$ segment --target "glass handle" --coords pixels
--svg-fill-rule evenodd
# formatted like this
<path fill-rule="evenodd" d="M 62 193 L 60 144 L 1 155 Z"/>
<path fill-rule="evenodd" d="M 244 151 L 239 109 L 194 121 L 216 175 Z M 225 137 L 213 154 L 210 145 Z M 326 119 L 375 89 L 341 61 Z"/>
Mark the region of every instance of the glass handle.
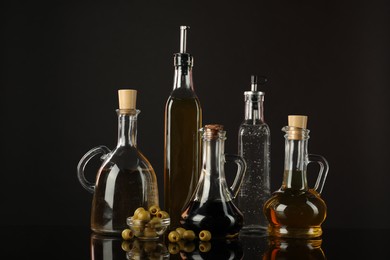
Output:
<path fill-rule="evenodd" d="M 101 159 L 102 161 L 106 158 L 107 154 L 111 152 L 110 149 L 105 146 L 101 145 L 103 146 L 98 146 L 93 148 L 86 153 L 80 160 L 77 167 L 78 180 L 85 189 L 91 193 L 93 193 L 94 192 L 95 184 L 87 180 L 85 176 L 84 170 L 86 165 L 89 161 L 91 159 L 95 156 L 102 153 Z"/>
<path fill-rule="evenodd" d="M 329 169 L 329 165 L 327 161 L 323 156 L 314 154 L 310 154 L 308 155 L 309 159 L 309 163 L 314 163 L 312 162 L 319 164 L 320 168 L 319 172 L 314 188 L 319 194 L 321 194 L 323 189 L 324 185 Z"/>
<path fill-rule="evenodd" d="M 239 191 L 241 185 L 243 181 L 244 176 L 246 171 L 246 163 L 244 159 L 241 156 L 229 154 L 225 154 L 225 161 L 228 162 L 232 162 L 236 163 L 238 167 L 236 176 L 232 185 L 230 188 L 230 190 L 233 196 L 233 199 L 235 199 Z"/>

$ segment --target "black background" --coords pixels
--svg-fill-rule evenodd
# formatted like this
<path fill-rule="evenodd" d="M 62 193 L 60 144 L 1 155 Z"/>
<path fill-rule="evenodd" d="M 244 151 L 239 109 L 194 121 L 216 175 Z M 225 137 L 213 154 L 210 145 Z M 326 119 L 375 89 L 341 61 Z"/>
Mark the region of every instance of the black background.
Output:
<path fill-rule="evenodd" d="M 237 153 L 237 132 L 244 115 L 243 92 L 250 87 L 250 74 L 266 75 L 270 80 L 265 88 L 265 118 L 271 129 L 272 189 L 276 190 L 281 185 L 284 159 L 284 138 L 281 128 L 286 125 L 288 114 L 307 114 L 310 131 L 309 152 L 323 155 L 329 161 L 330 169 L 323 196 L 328 206 L 328 216 L 323 225 L 329 228 L 390 228 L 389 171 L 387 167 L 390 143 L 387 129 L 389 118 L 389 53 L 390 7 L 385 1 L 256 1 L 124 1 L 88 2 L 82 1 L 22 2 L 2 3 L 2 69 L 0 103 L 2 161 L 0 180 L 1 213 L 0 225 L 88 225 L 92 195 L 82 188 L 77 179 L 76 168 L 79 159 L 92 147 L 103 144 L 115 148 L 117 135 L 117 90 L 121 88 L 134 88 L 138 90 L 137 106 L 141 111 L 138 122 L 138 146 L 152 164 L 157 174 L 162 202 L 164 107 L 173 85 L 173 54 L 179 50 L 179 25 L 191 26 L 188 36 L 188 51 L 194 55 L 194 85 L 203 109 L 203 123 L 219 123 L 224 125 L 227 132 L 226 153 Z M 87 168 L 89 179 L 93 181 L 99 162 L 94 161 Z M 309 167 L 310 175 L 315 176 L 316 167 Z"/>

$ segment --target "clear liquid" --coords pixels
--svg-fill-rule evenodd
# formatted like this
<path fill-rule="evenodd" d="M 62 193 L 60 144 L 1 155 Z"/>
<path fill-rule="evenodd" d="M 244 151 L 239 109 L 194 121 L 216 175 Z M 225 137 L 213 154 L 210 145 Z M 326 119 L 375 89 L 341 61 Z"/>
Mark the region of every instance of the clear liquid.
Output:
<path fill-rule="evenodd" d="M 268 225 L 268 222 L 263 213 L 263 206 L 270 197 L 271 196 L 270 185 L 270 132 L 269 127 L 265 124 L 253 124 L 253 122 L 245 122 L 240 126 L 239 135 L 239 155 L 243 157 L 247 164 L 247 168 L 243 182 L 240 188 L 240 191 L 236 199 L 236 206 L 240 209 L 244 216 L 244 224 L 242 232 L 253 232 L 264 233 Z"/>
<path fill-rule="evenodd" d="M 156 176 L 153 170 L 145 160 L 141 154 L 137 160 L 125 159 L 127 156 L 121 156 L 114 156 L 104 167 L 99 174 L 97 180 L 92 204 L 91 217 L 91 229 L 97 233 L 110 234 L 120 234 L 126 228 L 128 228 L 126 221 L 127 217 L 132 216 L 136 208 L 141 207 L 148 208 L 153 205 L 158 205 L 158 193 Z M 132 161 L 135 165 L 130 165 Z"/>
<path fill-rule="evenodd" d="M 200 152 L 200 135 L 197 133 L 201 126 L 201 110 L 199 102 L 196 97 L 184 98 L 178 98 L 170 97 L 167 103 L 166 109 L 165 144 L 165 160 L 164 183 L 164 209 L 170 214 L 171 220 L 170 228 L 174 229 L 180 225 L 180 216 L 186 204 L 189 200 L 195 189 L 199 178 Z"/>

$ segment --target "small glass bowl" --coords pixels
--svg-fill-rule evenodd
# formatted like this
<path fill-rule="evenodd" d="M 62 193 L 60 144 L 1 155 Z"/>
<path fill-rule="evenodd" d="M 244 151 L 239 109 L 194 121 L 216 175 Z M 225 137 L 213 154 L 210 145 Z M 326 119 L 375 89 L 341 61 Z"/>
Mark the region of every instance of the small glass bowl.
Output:
<path fill-rule="evenodd" d="M 157 240 L 166 231 L 170 224 L 170 218 L 159 219 L 155 218 L 149 221 L 141 220 L 133 220 L 133 217 L 128 217 L 127 220 L 127 224 L 134 233 L 135 237 L 141 240 Z"/>

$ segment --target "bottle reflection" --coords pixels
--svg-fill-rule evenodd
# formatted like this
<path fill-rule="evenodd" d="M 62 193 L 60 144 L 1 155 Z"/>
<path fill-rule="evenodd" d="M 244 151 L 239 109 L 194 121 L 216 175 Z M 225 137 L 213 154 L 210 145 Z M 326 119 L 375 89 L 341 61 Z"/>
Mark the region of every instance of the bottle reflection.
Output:
<path fill-rule="evenodd" d="M 283 238 L 285 239 L 277 238 L 268 238 L 268 247 L 263 257 L 263 260 L 276 260 L 274 259 L 293 260 L 297 259 L 304 260 L 322 260 L 326 259 L 324 252 L 321 247 L 322 239 L 293 239 Z"/>
<path fill-rule="evenodd" d="M 126 252 L 122 248 L 122 238 L 120 237 L 105 236 L 94 233 L 92 233 L 90 242 L 91 250 L 91 260 L 119 260 L 126 259 Z"/>
<path fill-rule="evenodd" d="M 129 260 L 136 259 L 140 260 L 145 259 L 158 259 L 162 260 L 169 259 L 169 253 L 165 245 L 159 241 L 145 241 L 134 239 L 128 241 L 124 240 L 120 237 L 116 237 L 104 236 L 93 233 L 91 236 L 91 260 L 120 260 L 125 259 Z"/>
<path fill-rule="evenodd" d="M 240 241 L 242 242 L 244 255 L 244 259 L 261 259 L 267 249 L 268 245 L 268 239 L 266 234 L 255 233 L 249 234 L 251 233 L 242 232 L 240 235 Z"/>
<path fill-rule="evenodd" d="M 199 260 L 204 259 L 214 259 L 223 260 L 227 259 L 231 260 L 235 259 L 239 260 L 243 259 L 243 251 L 241 243 L 237 240 L 232 240 L 218 239 L 205 242 L 200 241 L 196 241 L 190 242 L 180 241 L 177 243 L 169 243 L 168 248 L 170 255 L 170 260 L 183 259 L 195 259 Z"/>

